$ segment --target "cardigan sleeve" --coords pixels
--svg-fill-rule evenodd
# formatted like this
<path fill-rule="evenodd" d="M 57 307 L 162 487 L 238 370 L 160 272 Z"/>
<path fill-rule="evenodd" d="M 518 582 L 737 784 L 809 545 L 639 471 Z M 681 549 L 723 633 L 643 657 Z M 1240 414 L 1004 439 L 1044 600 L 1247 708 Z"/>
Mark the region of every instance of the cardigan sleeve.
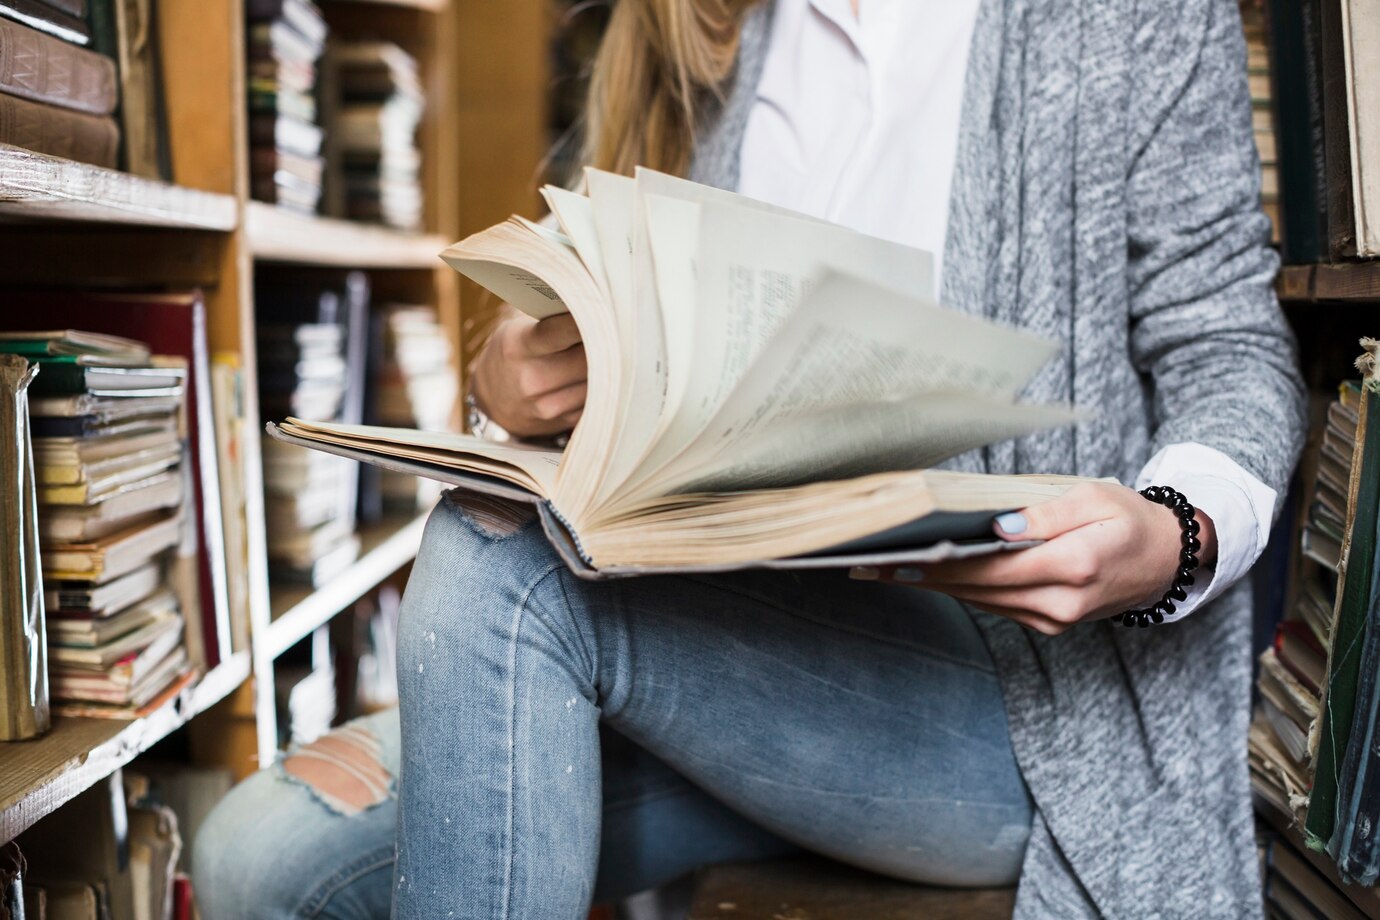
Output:
<path fill-rule="evenodd" d="M 1131 357 L 1138 371 L 1148 379 L 1153 392 L 1153 453 L 1180 442 L 1201 444 L 1225 454 L 1275 492 L 1283 494 L 1303 440 L 1305 403 L 1292 334 L 1272 290 L 1279 259 L 1268 244 L 1269 222 L 1260 208 L 1260 166 L 1253 138 L 1243 32 L 1236 0 L 1186 0 L 1155 6 L 1154 23 L 1138 31 L 1135 59 L 1151 92 L 1139 93 L 1129 121 L 1130 160 L 1127 201 Z"/>

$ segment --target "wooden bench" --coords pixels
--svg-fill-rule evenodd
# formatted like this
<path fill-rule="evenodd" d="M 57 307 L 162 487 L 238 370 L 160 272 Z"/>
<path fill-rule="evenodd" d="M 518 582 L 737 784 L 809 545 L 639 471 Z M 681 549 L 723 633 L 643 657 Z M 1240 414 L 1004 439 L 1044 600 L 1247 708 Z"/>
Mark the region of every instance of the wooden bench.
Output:
<path fill-rule="evenodd" d="M 910 884 L 866 873 L 818 857 L 796 858 L 714 866 L 700 871 L 695 878 L 693 898 L 687 920 L 917 920 L 1009 920 L 1013 912 L 1015 888 L 978 890 L 948 889 Z"/>

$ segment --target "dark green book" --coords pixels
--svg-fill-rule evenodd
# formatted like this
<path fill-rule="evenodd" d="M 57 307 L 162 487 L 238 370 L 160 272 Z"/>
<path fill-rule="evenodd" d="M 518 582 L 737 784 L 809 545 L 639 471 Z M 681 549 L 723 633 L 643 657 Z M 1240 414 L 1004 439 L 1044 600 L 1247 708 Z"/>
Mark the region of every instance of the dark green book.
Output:
<path fill-rule="evenodd" d="M 40 372 L 29 390 L 36 396 L 75 395 L 85 393 L 110 395 L 121 394 L 138 395 L 140 391 L 164 389 L 183 386 L 186 378 L 185 368 L 171 367 L 105 367 L 81 365 L 70 359 L 40 360 Z M 1 344 L 0 351 L 7 350 Z"/>
<path fill-rule="evenodd" d="M 1344 566 L 1340 573 L 1340 595 L 1333 630 L 1314 778 L 1305 824 L 1306 843 L 1315 850 L 1328 849 L 1338 824 L 1338 788 L 1356 714 L 1357 694 L 1376 555 L 1377 510 L 1380 506 L 1380 393 L 1374 370 L 1374 342 L 1368 343 L 1358 436 L 1364 446 L 1359 469 L 1353 469 L 1348 506 L 1348 549 L 1344 547 Z"/>

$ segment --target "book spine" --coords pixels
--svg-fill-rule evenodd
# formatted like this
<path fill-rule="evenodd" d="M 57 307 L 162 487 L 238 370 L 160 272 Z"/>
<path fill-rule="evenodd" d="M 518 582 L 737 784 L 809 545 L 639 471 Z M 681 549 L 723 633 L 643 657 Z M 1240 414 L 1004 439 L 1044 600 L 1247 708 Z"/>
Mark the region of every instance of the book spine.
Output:
<path fill-rule="evenodd" d="M 1366 614 L 1365 641 L 1360 660 L 1356 712 L 1338 784 L 1338 826 L 1331 851 L 1343 880 L 1369 887 L 1380 877 L 1380 755 L 1375 752 L 1377 723 L 1380 719 L 1380 638 L 1380 595 L 1375 591 L 1380 579 L 1380 555 L 1372 559 L 1370 575 L 1371 590 Z M 1379 532 L 1372 537 L 1380 539 Z"/>
<path fill-rule="evenodd" d="M 114 62 L 110 59 L 45 34 L 16 22 L 0 18 L 0 92 L 40 102 L 98 115 L 110 115 L 116 104 L 116 75 Z"/>
<path fill-rule="evenodd" d="M 37 0 L 0 0 L 0 16 L 23 23 L 33 28 L 75 44 L 84 46 L 90 43 L 91 33 L 89 26 L 83 19 L 60 11 Z"/>
<path fill-rule="evenodd" d="M 34 152 L 110 168 L 116 165 L 120 132 L 113 118 L 81 113 L 0 94 L 0 142 L 24 148 Z"/>
<path fill-rule="evenodd" d="M 1324 148 L 1326 167 L 1326 181 L 1327 245 L 1333 259 L 1355 256 L 1356 248 L 1349 122 L 1342 3 L 1347 0 L 1321 0 L 1321 54 Z"/>
<path fill-rule="evenodd" d="M 1274 125 L 1281 178 L 1281 203 L 1283 215 L 1283 255 L 1287 264 L 1315 263 L 1321 259 L 1318 193 L 1323 181 L 1321 117 L 1313 118 L 1312 106 L 1321 100 L 1314 98 L 1316 51 L 1309 48 L 1309 40 L 1316 40 L 1315 0 L 1270 0 L 1269 16 L 1272 46 L 1271 65 L 1276 116 Z M 1310 38 L 1310 21 L 1315 25 Z"/>

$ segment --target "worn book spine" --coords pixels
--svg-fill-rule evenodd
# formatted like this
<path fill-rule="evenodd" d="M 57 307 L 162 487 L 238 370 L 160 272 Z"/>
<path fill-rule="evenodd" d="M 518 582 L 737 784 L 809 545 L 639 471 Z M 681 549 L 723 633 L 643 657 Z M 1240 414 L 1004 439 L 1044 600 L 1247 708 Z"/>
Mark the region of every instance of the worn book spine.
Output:
<path fill-rule="evenodd" d="M 83 18 L 69 14 L 39 0 L 0 0 L 0 17 L 11 19 L 78 45 L 88 45 L 91 40 L 91 29 Z"/>
<path fill-rule="evenodd" d="M 0 95 L 0 143 L 10 144 L 35 152 L 105 167 L 113 168 L 117 162 L 119 131 L 113 118 L 85 114 L 29 101 L 12 96 Z"/>
<path fill-rule="evenodd" d="M 0 355 L 0 741 L 13 741 L 36 737 L 50 728 L 44 593 L 38 542 L 36 484 L 28 422 L 27 389 L 39 368 L 16 355 Z"/>
<path fill-rule="evenodd" d="M 1321 53 L 1326 181 L 1327 244 L 1332 258 L 1343 258 L 1356 255 L 1356 242 L 1351 151 L 1351 134 L 1349 126 L 1347 78 L 1345 57 L 1346 53 L 1342 5 L 1349 0 L 1321 0 Z"/>
<path fill-rule="evenodd" d="M 108 115 L 113 112 L 117 97 L 117 79 L 114 62 L 109 58 L 63 41 L 11 20 L 0 19 L 0 92 L 32 100 L 98 115 Z"/>
<path fill-rule="evenodd" d="M 1315 263 L 1324 259 L 1326 173 L 1323 137 L 1319 55 L 1318 0 L 1270 0 L 1273 92 L 1276 111 L 1275 126 L 1282 191 L 1284 260 L 1291 264 Z"/>

